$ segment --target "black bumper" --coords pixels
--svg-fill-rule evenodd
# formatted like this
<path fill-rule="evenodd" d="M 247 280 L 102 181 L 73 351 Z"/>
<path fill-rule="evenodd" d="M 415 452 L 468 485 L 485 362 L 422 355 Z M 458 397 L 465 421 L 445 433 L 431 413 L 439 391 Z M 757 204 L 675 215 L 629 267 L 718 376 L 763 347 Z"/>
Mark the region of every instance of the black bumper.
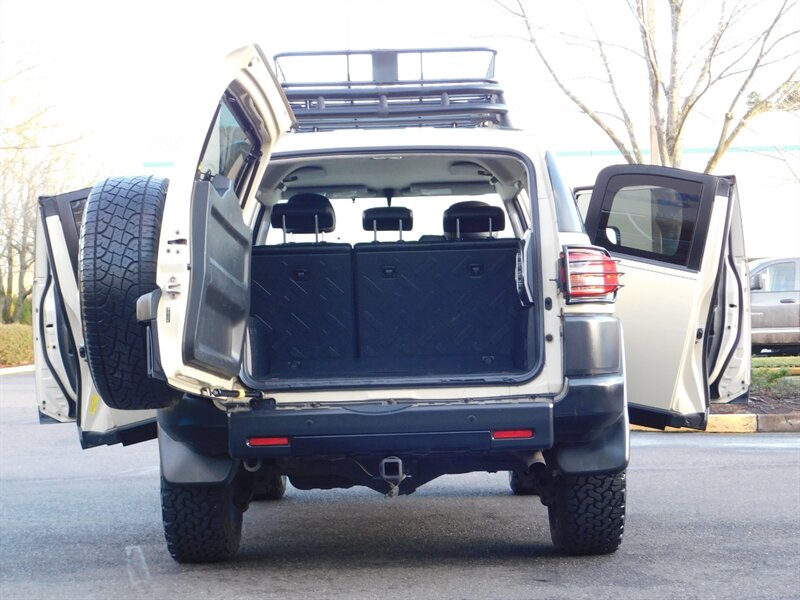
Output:
<path fill-rule="evenodd" d="M 465 403 L 442 405 L 404 403 L 390 404 L 365 404 L 319 408 L 267 408 L 229 413 L 228 418 L 229 454 L 235 458 L 269 458 L 311 456 L 389 454 L 480 453 L 541 450 L 553 446 L 553 404 L 548 399 L 497 403 Z M 533 431 L 532 437 L 513 439 L 494 439 L 492 431 L 529 429 Z M 286 436 L 288 444 L 273 446 L 253 446 L 251 439 Z"/>

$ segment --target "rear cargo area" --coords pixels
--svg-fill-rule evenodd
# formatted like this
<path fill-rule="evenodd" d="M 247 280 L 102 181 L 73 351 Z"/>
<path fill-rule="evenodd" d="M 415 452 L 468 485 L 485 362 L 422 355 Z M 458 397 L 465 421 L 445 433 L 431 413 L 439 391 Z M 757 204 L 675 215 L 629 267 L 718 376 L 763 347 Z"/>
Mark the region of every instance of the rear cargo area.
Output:
<path fill-rule="evenodd" d="M 528 369 L 527 338 L 529 309 L 520 306 L 514 276 L 518 244 L 516 239 L 501 240 L 453 241 L 358 244 L 353 248 L 344 243 L 302 247 L 268 246 L 254 247 L 252 261 L 251 376 L 265 383 L 275 379 L 395 376 L 470 375 L 524 372 Z"/>

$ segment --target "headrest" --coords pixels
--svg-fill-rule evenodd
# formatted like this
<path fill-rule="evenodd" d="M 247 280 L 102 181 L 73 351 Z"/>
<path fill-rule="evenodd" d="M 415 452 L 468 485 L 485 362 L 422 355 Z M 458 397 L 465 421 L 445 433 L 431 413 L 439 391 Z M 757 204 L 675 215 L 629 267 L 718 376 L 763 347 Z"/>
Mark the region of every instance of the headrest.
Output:
<path fill-rule="evenodd" d="M 505 230 L 505 216 L 502 208 L 492 206 L 480 201 L 463 201 L 453 205 L 444 212 L 443 221 L 443 229 L 449 238 L 482 237 L 489 237 L 485 235 L 473 235 L 476 234 L 486 234 Z"/>
<path fill-rule="evenodd" d="M 402 231 L 410 231 L 413 226 L 413 214 L 410 209 L 403 207 L 396 206 L 394 207 L 379 207 L 367 209 L 363 213 L 362 221 L 364 230 L 373 231 L 400 231 L 402 226 Z"/>
<path fill-rule="evenodd" d="M 272 209 L 270 222 L 273 227 L 285 230 L 286 233 L 328 233 L 335 230 L 335 214 L 331 203 L 325 196 L 311 193 L 293 195 L 286 203 L 274 205 Z"/>

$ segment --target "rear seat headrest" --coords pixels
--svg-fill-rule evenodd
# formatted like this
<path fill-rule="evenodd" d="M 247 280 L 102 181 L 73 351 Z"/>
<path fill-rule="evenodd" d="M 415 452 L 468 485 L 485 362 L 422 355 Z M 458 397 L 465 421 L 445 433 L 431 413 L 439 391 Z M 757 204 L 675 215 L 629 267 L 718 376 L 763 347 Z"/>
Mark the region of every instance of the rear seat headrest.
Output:
<path fill-rule="evenodd" d="M 451 206 L 444 212 L 443 221 L 443 229 L 449 238 L 480 237 L 490 237 L 486 235 L 470 235 L 473 234 L 488 234 L 505 230 L 505 218 L 504 211 L 499 207 L 491 206 L 484 202 L 478 201 L 462 201 Z"/>
<path fill-rule="evenodd" d="M 394 207 L 379 207 L 367 209 L 363 212 L 362 221 L 364 230 L 371 231 L 400 231 L 402 226 L 402 231 L 410 231 L 413 226 L 413 214 L 410 209 L 403 207 L 396 206 Z"/>
<path fill-rule="evenodd" d="M 270 221 L 272 226 L 281 229 L 286 233 L 328 233 L 335 230 L 335 213 L 329 200 L 325 196 L 311 193 L 293 195 L 286 203 L 274 205 L 272 209 Z"/>

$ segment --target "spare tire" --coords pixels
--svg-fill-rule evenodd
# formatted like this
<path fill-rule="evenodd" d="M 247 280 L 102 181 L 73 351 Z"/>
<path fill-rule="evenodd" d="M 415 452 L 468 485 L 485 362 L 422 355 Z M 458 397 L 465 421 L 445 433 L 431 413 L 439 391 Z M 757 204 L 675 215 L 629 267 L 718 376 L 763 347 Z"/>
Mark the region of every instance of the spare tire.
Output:
<path fill-rule="evenodd" d="M 107 179 L 94 186 L 86 202 L 80 237 L 79 285 L 86 356 L 94 384 L 100 396 L 109 407 L 126 410 L 152 409 L 170 406 L 181 394 L 161 381 L 150 378 L 148 374 L 146 328 L 136 320 L 136 302 L 140 296 L 156 289 L 156 262 L 163 208 L 169 180 L 152 177 L 119 177 Z"/>

